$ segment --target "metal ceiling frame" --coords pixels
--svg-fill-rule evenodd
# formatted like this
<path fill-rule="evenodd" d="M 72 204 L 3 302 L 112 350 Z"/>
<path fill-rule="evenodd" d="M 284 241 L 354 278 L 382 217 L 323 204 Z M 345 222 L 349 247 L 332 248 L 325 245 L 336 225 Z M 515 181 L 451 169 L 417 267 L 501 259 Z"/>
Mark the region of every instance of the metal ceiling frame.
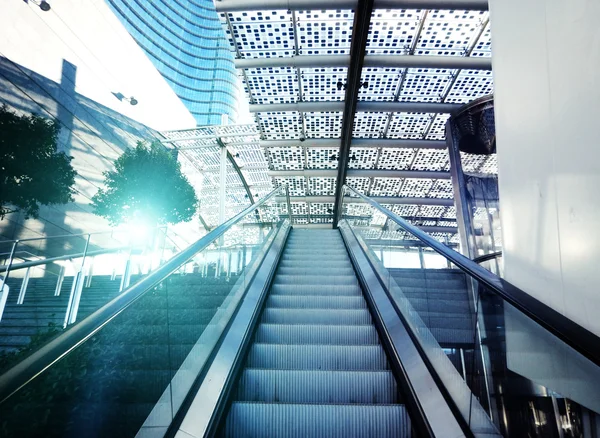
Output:
<path fill-rule="evenodd" d="M 414 56 L 414 46 L 409 55 L 365 55 L 363 67 L 402 68 L 461 69 L 484 70 L 492 70 L 491 58 L 479 57 L 459 57 L 424 55 Z M 340 67 L 348 67 L 350 63 L 350 55 L 298 55 L 299 51 L 295 49 L 296 55 L 291 57 L 257 58 L 241 58 L 235 59 L 235 66 L 239 69 L 249 69 L 290 67 L 295 68 Z M 414 42 L 418 41 L 418 35 Z"/>
<path fill-rule="evenodd" d="M 372 196 L 371 198 L 380 204 L 403 205 L 418 205 L 441 206 L 454 206 L 454 200 L 445 198 L 418 198 L 414 197 L 384 196 Z M 335 203 L 335 196 L 327 196 L 313 195 L 311 196 L 290 196 L 290 202 L 323 203 Z M 344 203 L 364 203 L 364 201 L 358 198 L 345 196 L 344 199 Z M 280 202 L 285 202 L 285 200 L 281 198 Z"/>
<path fill-rule="evenodd" d="M 326 2 L 320 2 L 313 0 L 216 0 L 215 5 L 217 12 L 236 12 L 249 11 L 282 10 L 294 11 L 307 10 L 332 10 L 349 9 L 358 10 L 358 5 L 356 0 L 329 0 Z M 435 9 L 458 10 L 469 10 L 484 11 L 488 10 L 488 0 L 377 0 L 373 3 L 375 8 L 384 9 Z"/>
<path fill-rule="evenodd" d="M 353 106 L 354 112 L 378 112 L 382 113 L 401 112 L 430 113 L 453 113 L 462 108 L 462 104 L 425 102 L 361 101 L 362 102 L 355 101 Z M 336 112 L 346 111 L 348 97 L 353 97 L 348 95 L 344 101 L 307 102 L 287 103 L 255 104 L 250 104 L 249 109 L 250 113 L 272 112 Z M 350 72 L 348 75 L 348 82 L 347 93 L 350 92 Z M 360 73 L 356 82 L 360 87 Z M 344 138 L 343 128 L 344 124 L 342 121 L 342 138 Z M 358 98 L 358 88 L 355 92 Z"/>
<path fill-rule="evenodd" d="M 438 179 L 450 179 L 450 172 L 442 171 L 399 170 L 369 169 L 346 169 L 344 174 L 349 177 L 380 178 L 415 178 Z M 340 172 L 334 169 L 305 169 L 303 170 L 269 170 L 268 174 L 273 177 L 284 177 L 327 178 L 338 177 Z"/>

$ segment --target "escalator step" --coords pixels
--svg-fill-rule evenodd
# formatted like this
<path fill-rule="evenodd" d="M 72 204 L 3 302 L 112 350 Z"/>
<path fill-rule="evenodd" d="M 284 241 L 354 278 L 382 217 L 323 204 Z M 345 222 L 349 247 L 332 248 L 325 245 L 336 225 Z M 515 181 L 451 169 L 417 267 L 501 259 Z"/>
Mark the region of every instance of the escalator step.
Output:
<path fill-rule="evenodd" d="M 225 426 L 224 437 L 255 437 L 268 438 L 272 437 L 303 438 L 323 437 L 334 438 L 392 437 L 401 438 L 410 437 L 411 426 L 406 410 L 403 405 L 342 405 L 278 404 L 234 402 L 231 407 Z"/>
<path fill-rule="evenodd" d="M 320 275 L 328 275 L 335 272 L 335 275 L 355 275 L 354 270 L 350 267 L 328 266 L 328 263 L 322 263 L 319 267 L 311 266 L 304 266 L 297 264 L 300 266 L 291 267 L 283 266 L 278 269 L 277 275 L 301 275 L 305 276 Z"/>
<path fill-rule="evenodd" d="M 309 276 L 297 275 L 277 275 L 274 280 L 274 284 L 295 284 L 300 285 L 305 284 L 328 285 L 343 285 L 347 284 L 358 285 L 358 279 L 353 275 L 313 275 Z"/>
<path fill-rule="evenodd" d="M 372 324 L 370 312 L 366 309 L 273 309 L 268 308 L 263 311 L 262 323 L 281 324 L 314 324 L 337 325 L 351 325 Z"/>
<path fill-rule="evenodd" d="M 379 343 L 378 335 L 374 326 L 370 325 L 315 325 L 267 324 L 260 324 L 257 330 L 255 341 L 259 343 L 282 344 L 311 344 L 334 345 L 366 345 L 371 344 L 375 345 Z"/>
<path fill-rule="evenodd" d="M 301 309 L 305 308 L 312 309 L 357 309 L 366 308 L 366 302 L 362 296 L 317 296 L 283 295 L 279 294 L 270 296 L 266 303 L 267 308 L 278 308 Z"/>
<path fill-rule="evenodd" d="M 247 366 L 251 368 L 259 368 L 287 370 L 291 369 L 300 370 L 388 370 L 388 363 L 385 354 L 381 346 L 375 345 L 348 346 L 332 345 L 288 345 L 262 344 L 254 343 L 251 348 L 248 357 Z"/>
<path fill-rule="evenodd" d="M 325 371 L 246 369 L 241 378 L 238 389 L 237 400 L 244 401 L 254 401 L 274 403 L 301 403 L 390 404 L 398 402 L 398 393 L 395 380 L 391 371 Z"/>
<path fill-rule="evenodd" d="M 273 284 L 271 288 L 271 294 L 276 295 L 280 294 L 285 295 L 358 295 L 362 296 L 362 292 L 358 284 L 350 285 L 307 285 L 285 284 Z"/>

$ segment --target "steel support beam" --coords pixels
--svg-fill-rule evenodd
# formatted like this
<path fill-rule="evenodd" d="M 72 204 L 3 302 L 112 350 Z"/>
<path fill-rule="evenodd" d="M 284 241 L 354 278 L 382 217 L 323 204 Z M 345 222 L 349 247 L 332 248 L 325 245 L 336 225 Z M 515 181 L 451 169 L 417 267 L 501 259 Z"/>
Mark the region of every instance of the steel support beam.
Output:
<path fill-rule="evenodd" d="M 235 12 L 254 11 L 277 10 L 291 10 L 289 11 L 308 10 L 351 9 L 356 10 L 357 6 L 357 0 L 329 0 L 325 3 L 312 0 L 216 0 L 215 5 L 217 12 Z M 380 9 L 434 9 L 457 10 L 476 10 L 481 11 L 488 10 L 488 0 L 375 0 L 374 7 Z"/>
<path fill-rule="evenodd" d="M 490 57 L 431 56 L 399 55 L 367 55 L 364 59 L 364 67 L 403 68 L 422 68 L 455 69 L 492 70 L 492 62 Z M 350 63 L 350 55 L 300 55 L 302 56 L 263 58 L 243 58 L 235 60 L 235 66 L 240 69 L 288 67 L 299 68 L 332 67 L 348 67 Z"/>
<path fill-rule="evenodd" d="M 351 147 L 374 147 L 397 148 L 410 148 L 433 149 L 446 150 L 446 145 L 445 141 L 435 140 L 401 139 L 383 139 L 361 138 L 352 138 Z M 288 140 L 261 140 L 260 144 L 264 149 L 279 147 L 287 147 L 291 146 L 302 147 L 319 147 L 328 148 L 340 146 L 340 139 L 307 139 L 303 141 L 296 139 Z"/>
<path fill-rule="evenodd" d="M 380 204 L 405 205 L 424 205 L 447 206 L 454 206 L 454 199 L 423 198 L 406 197 L 372 197 L 373 200 Z M 290 202 L 292 203 L 296 202 L 319 203 L 334 203 L 336 197 L 332 196 L 290 196 Z M 365 203 L 362 199 L 354 197 L 344 197 L 344 203 Z M 275 198 L 281 203 L 286 202 L 285 198 Z"/>
<path fill-rule="evenodd" d="M 220 146 L 226 149 L 227 151 L 227 157 L 232 166 L 238 175 L 243 185 L 249 200 L 252 205 L 255 201 L 249 186 L 241 170 L 231 153 L 227 149 L 226 146 L 220 138 L 217 140 Z"/>
<path fill-rule="evenodd" d="M 354 123 L 356 112 L 359 107 L 358 102 L 359 91 L 362 86 L 361 77 L 368 38 L 368 33 L 375 0 L 359 0 L 354 10 L 354 17 L 350 51 L 350 60 L 346 82 L 347 86 L 344 103 L 342 102 L 344 109 L 341 130 L 341 139 L 338 156 L 338 168 L 335 193 L 336 197 L 333 214 L 333 228 L 336 228 L 342 214 L 343 192 L 343 186 L 346 181 Z"/>
<path fill-rule="evenodd" d="M 354 102 L 353 109 L 355 110 L 353 114 L 357 111 L 366 112 L 408 112 L 431 113 L 453 113 L 459 110 L 463 106 L 462 104 L 442 103 L 416 102 L 391 102 L 364 101 L 360 102 Z M 345 101 L 309 102 L 287 103 L 261 104 L 252 104 L 248 106 L 251 113 L 272 112 L 338 112 L 345 111 L 348 102 L 347 97 Z M 342 123 L 342 139 L 344 125 Z M 347 93 L 350 89 L 350 86 L 348 86 Z"/>
<path fill-rule="evenodd" d="M 348 177 L 384 178 L 419 178 L 442 179 L 450 179 L 450 173 L 442 171 L 422 171 L 400 170 L 379 170 L 357 169 L 349 169 L 346 173 Z M 308 178 L 315 177 L 336 177 L 338 174 L 338 170 L 328 169 L 317 169 L 313 170 L 272 170 L 268 172 L 269 176 L 274 177 L 304 177 Z"/>

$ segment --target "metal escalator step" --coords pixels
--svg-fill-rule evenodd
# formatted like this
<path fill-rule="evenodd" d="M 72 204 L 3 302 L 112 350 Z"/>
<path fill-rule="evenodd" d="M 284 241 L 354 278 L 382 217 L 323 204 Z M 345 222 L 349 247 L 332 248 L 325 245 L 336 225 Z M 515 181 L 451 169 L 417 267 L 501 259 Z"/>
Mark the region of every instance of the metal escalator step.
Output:
<path fill-rule="evenodd" d="M 273 284 L 271 287 L 271 295 L 281 294 L 288 295 L 362 295 L 362 292 L 358 284 L 338 285 L 324 285 L 312 284 L 308 285 L 288 284 Z"/>
<path fill-rule="evenodd" d="M 372 320 L 368 309 L 292 309 L 266 308 L 263 313 L 262 320 L 263 323 L 283 324 L 312 324 L 335 325 L 354 325 L 371 324 Z"/>
<path fill-rule="evenodd" d="M 330 309 L 355 309 L 366 308 L 366 301 L 360 296 L 319 296 L 283 295 L 279 294 L 270 296 L 267 301 L 267 308 L 291 308 Z"/>
<path fill-rule="evenodd" d="M 301 275 L 305 276 L 318 275 L 328 275 L 332 273 L 336 275 L 354 275 L 355 273 L 352 267 L 345 267 L 333 266 L 335 267 L 328 266 L 328 262 L 324 262 L 321 266 L 304 266 L 299 263 L 292 267 L 284 266 L 279 267 L 276 275 Z"/>
<path fill-rule="evenodd" d="M 315 325 L 299 324 L 295 325 L 289 324 L 263 324 L 259 325 L 256 335 L 255 342 L 261 343 L 280 344 L 311 344 L 334 345 L 366 345 L 370 344 L 375 345 L 379 344 L 379 340 L 377 332 L 373 325 Z"/>
<path fill-rule="evenodd" d="M 386 356 L 381 346 L 377 345 L 348 346 L 330 345 L 292 345 L 262 344 L 254 343 L 251 348 L 248 357 L 247 368 L 262 368 L 266 369 L 295 370 L 387 370 L 389 367 Z"/>
<path fill-rule="evenodd" d="M 327 285 L 339 285 L 352 284 L 350 285 L 358 284 L 358 281 L 355 275 L 312 275 L 308 276 L 304 275 L 279 275 L 275 275 L 274 284 L 295 284 L 300 285 L 304 284 Z"/>
<path fill-rule="evenodd" d="M 319 260 L 310 259 L 304 260 L 292 260 L 289 259 L 280 261 L 279 268 L 288 267 L 303 267 L 310 268 L 315 267 L 317 268 L 322 266 L 323 262 Z M 331 260 L 327 261 L 328 265 L 331 269 L 346 268 L 352 268 L 352 265 L 349 259 L 345 259 L 343 260 Z"/>
<path fill-rule="evenodd" d="M 389 437 L 402 438 L 410 437 L 411 425 L 405 407 L 401 405 L 341 405 L 331 404 L 325 405 L 234 402 L 231 407 L 224 429 L 224 437 L 252 437 L 269 438 L 273 437 L 300 438 L 314 438 L 319 437 L 338 438 L 357 438 L 372 437 L 385 438 Z"/>
<path fill-rule="evenodd" d="M 325 263 L 333 260 L 337 262 L 350 262 L 350 259 L 345 255 L 343 256 L 339 255 L 333 257 L 329 255 L 314 254 L 296 255 L 287 255 L 284 253 L 281 258 L 281 260 L 291 263 L 297 263 L 299 264 L 308 262 L 319 263 Z"/>
<path fill-rule="evenodd" d="M 395 380 L 391 371 L 321 371 L 247 369 L 243 373 L 238 386 L 236 399 L 240 401 L 253 401 L 275 403 L 305 403 L 390 404 L 398 402 L 398 392 Z"/>

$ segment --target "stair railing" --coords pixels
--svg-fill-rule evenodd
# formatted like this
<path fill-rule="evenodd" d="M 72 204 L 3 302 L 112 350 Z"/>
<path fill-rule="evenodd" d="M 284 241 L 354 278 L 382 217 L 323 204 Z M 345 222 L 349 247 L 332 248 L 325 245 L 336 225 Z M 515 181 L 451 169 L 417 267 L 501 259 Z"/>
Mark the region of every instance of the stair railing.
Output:
<path fill-rule="evenodd" d="M 353 188 L 345 185 L 346 190 L 372 206 L 405 231 L 412 235 L 465 272 L 486 286 L 489 290 L 498 295 L 521 312 L 597 365 L 600 365 L 600 338 L 594 334 L 519 288 L 489 271 L 473 261 L 428 235 L 428 234 L 370 198 L 364 195 Z"/>
<path fill-rule="evenodd" d="M 84 342 L 143 295 L 152 289 L 173 273 L 181 268 L 197 254 L 206 248 L 222 236 L 227 231 L 277 195 L 286 194 L 287 186 L 280 186 L 238 214 L 215 228 L 209 233 L 190 245 L 118 295 L 113 299 L 90 315 L 65 331 L 0 376 L 0 403 L 10 396 L 29 381 L 79 345 Z M 287 212 L 291 212 L 289 204 Z"/>

